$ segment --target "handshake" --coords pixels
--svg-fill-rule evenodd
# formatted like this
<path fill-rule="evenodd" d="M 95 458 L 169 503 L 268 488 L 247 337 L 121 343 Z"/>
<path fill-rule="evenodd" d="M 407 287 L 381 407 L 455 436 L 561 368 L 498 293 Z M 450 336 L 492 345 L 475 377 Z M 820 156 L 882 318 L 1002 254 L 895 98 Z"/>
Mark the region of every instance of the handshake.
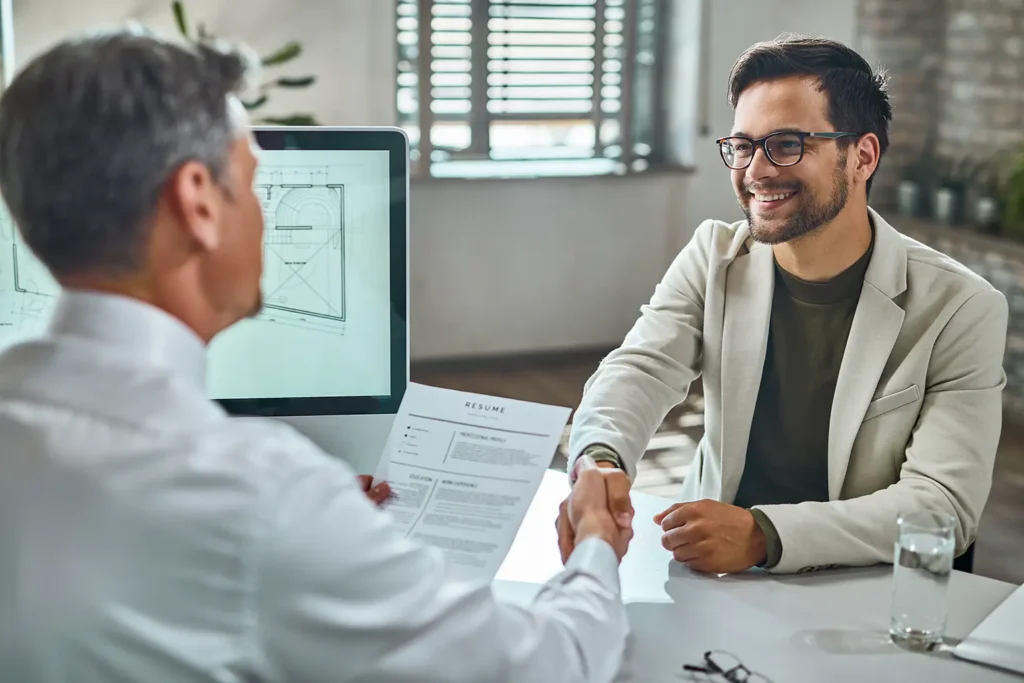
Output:
<path fill-rule="evenodd" d="M 569 497 L 561 503 L 556 523 L 559 547 L 563 564 L 567 561 L 575 547 L 588 538 L 596 537 L 606 541 L 614 550 L 620 562 L 626 553 L 633 534 L 632 523 L 634 512 L 629 496 L 630 481 L 623 471 L 606 462 L 596 464 L 586 455 L 581 455 L 581 469 Z"/>
<path fill-rule="evenodd" d="M 746 509 L 712 500 L 701 500 L 696 502 L 675 503 L 654 517 L 653 522 L 662 528 L 661 544 L 678 561 L 699 572 L 712 573 L 739 573 L 766 561 L 766 538 L 752 513 Z M 621 562 L 633 537 L 634 510 L 629 496 L 631 483 L 625 472 L 609 462 L 595 463 L 584 454 L 579 475 L 568 498 L 561 503 L 556 525 L 562 562 L 566 562 L 576 546 L 587 538 L 597 537 L 609 542 Z"/>

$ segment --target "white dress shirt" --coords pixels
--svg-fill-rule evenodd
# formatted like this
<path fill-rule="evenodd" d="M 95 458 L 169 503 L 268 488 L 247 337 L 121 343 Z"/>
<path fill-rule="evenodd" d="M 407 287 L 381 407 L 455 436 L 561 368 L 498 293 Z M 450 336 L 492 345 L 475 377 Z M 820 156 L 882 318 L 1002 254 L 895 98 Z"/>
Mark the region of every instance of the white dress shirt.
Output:
<path fill-rule="evenodd" d="M 413 681 L 470 682 L 610 681 L 620 668 L 627 630 L 614 552 L 605 541 L 591 539 L 577 547 L 564 572 L 547 584 L 530 610 L 496 602 L 489 586 L 446 581 L 443 555 L 405 539 L 362 492 L 349 469 L 279 421 L 234 421 L 204 395 L 204 345 L 185 325 L 153 307 L 121 297 L 77 292 L 65 294 L 47 337 L 10 348 L 0 356 L 0 679 L 21 683 Z"/>

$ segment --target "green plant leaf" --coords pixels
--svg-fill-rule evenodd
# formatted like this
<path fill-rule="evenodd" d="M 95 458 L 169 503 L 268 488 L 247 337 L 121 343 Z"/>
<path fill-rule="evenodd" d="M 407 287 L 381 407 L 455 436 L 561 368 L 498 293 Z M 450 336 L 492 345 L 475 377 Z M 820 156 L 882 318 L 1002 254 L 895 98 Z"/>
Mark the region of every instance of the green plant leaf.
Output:
<path fill-rule="evenodd" d="M 268 97 L 265 94 L 253 101 L 249 102 L 243 102 L 244 107 L 248 110 L 256 109 L 264 105 L 268 101 Z"/>
<path fill-rule="evenodd" d="M 265 117 L 260 120 L 261 123 L 265 123 L 273 125 L 294 126 L 308 126 L 319 125 L 312 115 L 304 114 L 297 114 L 283 117 Z"/>
<path fill-rule="evenodd" d="M 302 49 L 300 44 L 296 42 L 290 42 L 270 55 L 262 59 L 263 66 L 273 66 L 285 63 L 297 57 L 301 54 Z"/>
<path fill-rule="evenodd" d="M 302 77 L 292 78 L 284 77 L 276 79 L 273 84 L 281 87 L 292 88 L 302 88 L 310 86 L 315 82 L 316 78 L 315 76 Z"/>
<path fill-rule="evenodd" d="M 172 9 L 178 29 L 183 36 L 187 38 L 189 35 L 184 5 L 180 0 L 175 0 L 172 4 Z"/>

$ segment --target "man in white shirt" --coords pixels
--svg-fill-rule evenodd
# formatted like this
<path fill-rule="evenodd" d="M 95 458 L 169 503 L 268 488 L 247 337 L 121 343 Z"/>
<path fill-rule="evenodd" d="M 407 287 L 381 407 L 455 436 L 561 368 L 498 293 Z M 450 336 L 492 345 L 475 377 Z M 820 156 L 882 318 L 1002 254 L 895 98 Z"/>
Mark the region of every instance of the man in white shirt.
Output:
<path fill-rule="evenodd" d="M 489 586 L 449 583 L 440 552 L 407 541 L 367 497 L 366 482 L 279 422 L 235 422 L 204 395 L 204 346 L 227 326 L 259 310 L 263 222 L 252 184 L 258 157 L 238 98 L 250 60 L 212 46 L 183 47 L 140 33 L 116 32 L 63 42 L 27 65 L 0 99 L 0 188 L 23 239 L 66 290 L 47 335 L 0 354 L 0 669 L 4 679 L 24 683 L 176 681 L 609 681 L 620 667 L 627 627 L 616 570 L 632 534 L 609 514 L 604 476 L 589 470 L 576 483 L 574 501 L 559 532 L 566 570 L 546 584 L 530 609 L 496 603 Z"/>

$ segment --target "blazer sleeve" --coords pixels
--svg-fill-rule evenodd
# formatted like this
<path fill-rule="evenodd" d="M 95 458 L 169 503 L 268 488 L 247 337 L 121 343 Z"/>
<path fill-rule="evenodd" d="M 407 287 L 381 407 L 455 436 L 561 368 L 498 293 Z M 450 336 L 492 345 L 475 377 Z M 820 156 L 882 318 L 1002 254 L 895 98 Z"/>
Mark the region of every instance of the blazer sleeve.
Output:
<path fill-rule="evenodd" d="M 931 356 L 925 394 L 918 422 L 908 443 L 898 481 L 887 488 L 868 495 L 847 500 L 759 506 L 775 526 L 782 541 L 782 559 L 771 571 L 784 574 L 836 566 L 854 566 L 893 561 L 893 549 L 897 536 L 896 516 L 906 510 L 933 510 L 951 514 L 956 521 L 956 553 L 961 554 L 974 539 L 989 494 L 1002 419 L 1002 391 L 1006 383 L 1003 361 L 1009 312 L 1004 295 L 991 288 L 968 297 L 939 334 Z"/>
<path fill-rule="evenodd" d="M 641 308 L 641 315 L 618 348 L 605 357 L 585 385 L 582 401 L 574 416 L 569 443 L 568 470 L 572 471 L 576 458 L 591 445 L 599 444 L 617 453 L 631 480 L 635 477 L 637 464 L 653 435 L 671 408 L 685 399 L 691 382 L 700 374 L 705 294 L 715 223 L 707 220 L 699 226 L 694 235 L 673 261 L 648 303 Z"/>

